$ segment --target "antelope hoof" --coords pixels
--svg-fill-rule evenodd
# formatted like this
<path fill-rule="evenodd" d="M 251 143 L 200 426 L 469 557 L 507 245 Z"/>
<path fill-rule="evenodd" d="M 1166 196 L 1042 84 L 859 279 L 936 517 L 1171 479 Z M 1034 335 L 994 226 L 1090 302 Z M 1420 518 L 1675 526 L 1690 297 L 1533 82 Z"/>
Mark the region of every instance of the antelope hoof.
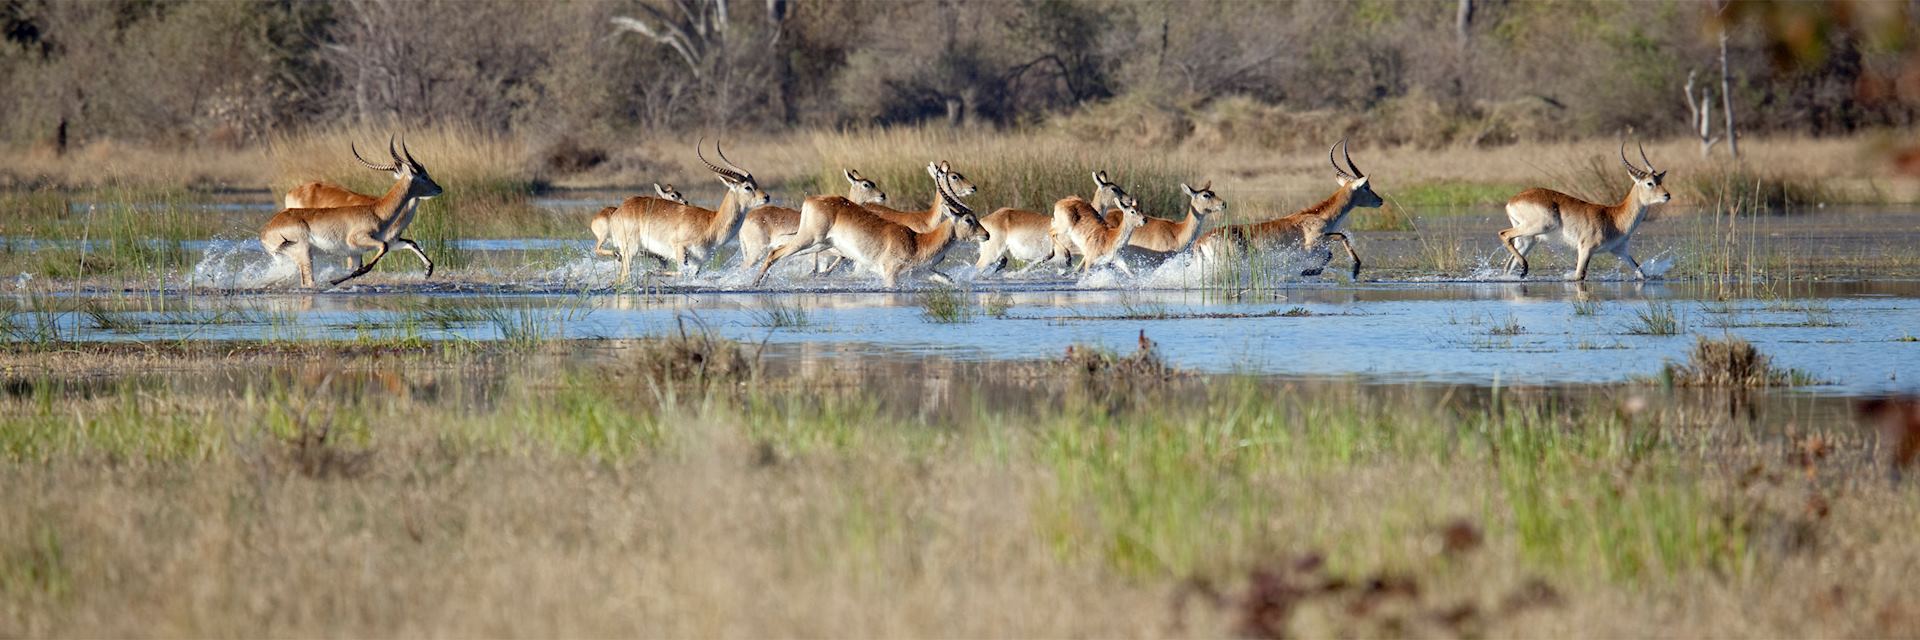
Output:
<path fill-rule="evenodd" d="M 1565 279 L 1568 282 L 1578 282 L 1584 280 L 1585 274 L 1581 273 L 1574 273 L 1566 276 Z"/>
<path fill-rule="evenodd" d="M 1350 274 L 1350 278 L 1357 281 L 1359 277 L 1361 269 L 1360 264 L 1355 264 L 1352 269 Z"/>

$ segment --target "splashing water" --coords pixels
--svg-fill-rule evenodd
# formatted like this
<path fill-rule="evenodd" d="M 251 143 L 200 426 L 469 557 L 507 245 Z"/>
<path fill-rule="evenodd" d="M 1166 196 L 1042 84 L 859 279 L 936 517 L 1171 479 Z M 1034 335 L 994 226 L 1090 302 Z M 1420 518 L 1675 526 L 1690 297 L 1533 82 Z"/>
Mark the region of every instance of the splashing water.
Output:
<path fill-rule="evenodd" d="M 269 255 L 251 240 L 216 239 L 210 241 L 200 260 L 189 273 L 189 286 L 228 289 L 258 288 L 287 282 L 298 283 L 298 267 L 293 261 Z M 331 277 L 334 268 L 324 264 L 324 258 L 315 262 L 316 279 Z"/>
<path fill-rule="evenodd" d="M 1673 268 L 1678 260 L 1670 252 L 1664 251 L 1641 263 L 1641 270 L 1649 279 L 1664 278 Z"/>

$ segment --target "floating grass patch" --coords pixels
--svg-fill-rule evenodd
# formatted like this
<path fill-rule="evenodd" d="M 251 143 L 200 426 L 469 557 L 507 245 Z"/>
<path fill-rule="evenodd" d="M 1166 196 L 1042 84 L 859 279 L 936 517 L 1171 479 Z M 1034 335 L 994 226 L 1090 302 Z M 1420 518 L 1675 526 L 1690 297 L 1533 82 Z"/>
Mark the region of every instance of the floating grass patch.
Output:
<path fill-rule="evenodd" d="M 1600 304 L 1597 300 L 1589 299 L 1575 299 L 1570 303 L 1572 310 L 1574 316 L 1593 316 L 1597 315 L 1600 309 Z"/>
<path fill-rule="evenodd" d="M 781 303 L 777 301 L 768 301 L 759 308 L 751 312 L 751 319 L 754 326 L 773 328 L 801 328 L 809 326 L 811 322 L 808 312 L 802 307 L 797 304 L 790 305 Z"/>
<path fill-rule="evenodd" d="M 1636 312 L 1635 320 L 1627 329 L 1629 333 L 1636 335 L 1661 336 L 1671 336 L 1679 334 L 1684 328 L 1674 304 L 1650 301 L 1645 308 Z"/>
<path fill-rule="evenodd" d="M 1714 340 L 1701 336 L 1697 341 L 1685 363 L 1669 363 L 1663 367 L 1662 379 L 1676 386 L 1749 388 L 1756 387 L 1784 387 L 1814 384 L 1812 377 L 1796 370 L 1775 368 L 1771 364 L 1770 358 L 1745 340 L 1735 337 Z"/>
<path fill-rule="evenodd" d="M 987 316 L 999 319 L 1006 319 L 1015 305 L 1014 299 L 1009 295 L 1002 292 L 985 297 L 981 303 L 981 309 Z"/>
<path fill-rule="evenodd" d="M 953 287 L 934 287 L 922 291 L 915 296 L 915 301 L 922 311 L 922 318 L 929 322 L 944 324 L 952 324 L 972 322 L 977 311 L 970 296 Z"/>
<path fill-rule="evenodd" d="M 1526 329 L 1518 320 L 1515 316 L 1509 314 L 1504 321 L 1494 325 L 1489 330 L 1490 334 L 1496 336 L 1510 336 L 1525 334 Z"/>

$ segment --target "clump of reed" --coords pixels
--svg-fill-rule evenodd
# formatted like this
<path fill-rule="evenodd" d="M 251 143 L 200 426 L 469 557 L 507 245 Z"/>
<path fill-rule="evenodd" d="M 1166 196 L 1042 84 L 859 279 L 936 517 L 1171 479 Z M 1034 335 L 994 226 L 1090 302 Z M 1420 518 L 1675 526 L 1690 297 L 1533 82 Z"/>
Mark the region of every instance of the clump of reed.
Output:
<path fill-rule="evenodd" d="M 1093 345 L 1079 344 L 1069 346 L 1062 358 L 1055 363 L 1059 370 L 1077 375 L 1084 381 L 1127 386 L 1168 380 L 1184 375 L 1182 371 L 1164 360 L 1143 330 L 1139 336 L 1139 346 L 1133 354 L 1122 356 L 1110 350 Z"/>
<path fill-rule="evenodd" d="M 1746 388 L 1798 386 L 1811 383 L 1810 377 L 1796 370 L 1773 368 L 1770 358 L 1745 340 L 1731 336 L 1717 340 L 1702 336 L 1698 338 L 1685 363 L 1668 363 L 1663 369 L 1662 378 L 1677 386 Z"/>
<path fill-rule="evenodd" d="M 1736 165 L 1691 175 L 1680 186 L 1681 194 L 1693 198 L 1697 204 L 1719 213 L 1744 214 L 1777 214 L 1803 212 L 1834 200 L 1838 195 L 1818 180 L 1780 173 L 1757 170 L 1745 165 Z"/>
<path fill-rule="evenodd" d="M 915 296 L 915 300 L 922 310 L 922 316 L 926 321 L 941 324 L 955 324 L 972 322 L 978 313 L 971 296 L 957 289 L 950 287 L 934 287 L 923 291 Z"/>
<path fill-rule="evenodd" d="M 799 328 L 811 325 L 811 319 L 806 309 L 798 304 L 789 305 L 774 301 L 770 301 L 750 313 L 754 326 L 773 328 Z"/>
<path fill-rule="evenodd" d="M 1685 328 L 1673 304 L 1667 303 L 1649 302 L 1645 309 L 1636 312 L 1635 324 L 1628 327 L 1628 333 L 1638 335 L 1661 336 L 1670 336 L 1678 334 Z"/>
<path fill-rule="evenodd" d="M 750 381 L 757 377 L 760 370 L 758 352 L 739 342 L 719 336 L 703 329 L 689 330 L 683 323 L 675 334 L 640 340 L 634 354 L 626 357 L 634 374 L 654 384 L 690 384 L 703 387 L 712 384 L 730 384 Z"/>

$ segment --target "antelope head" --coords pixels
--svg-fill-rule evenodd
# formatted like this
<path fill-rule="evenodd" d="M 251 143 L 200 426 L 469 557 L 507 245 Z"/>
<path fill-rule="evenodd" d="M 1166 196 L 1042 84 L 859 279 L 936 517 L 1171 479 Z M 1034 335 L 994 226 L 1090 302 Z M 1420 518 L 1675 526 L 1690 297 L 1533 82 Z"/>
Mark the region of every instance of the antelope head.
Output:
<path fill-rule="evenodd" d="M 1625 142 L 1623 139 L 1619 152 L 1622 161 L 1634 182 L 1630 196 L 1635 203 L 1643 206 L 1666 203 L 1672 200 L 1671 192 L 1663 185 L 1666 172 L 1657 170 L 1645 154 L 1644 145 L 1638 145 L 1645 168 L 1637 167 L 1627 159 L 1624 153 Z"/>
<path fill-rule="evenodd" d="M 937 166 L 939 172 L 945 176 L 945 188 L 951 192 L 954 197 L 961 198 L 970 196 L 977 192 L 977 187 L 962 174 L 952 170 L 949 161 L 941 160 Z"/>
<path fill-rule="evenodd" d="M 684 196 L 670 183 L 663 186 L 658 183 L 654 183 L 654 188 L 658 197 L 684 205 L 688 203 Z"/>
<path fill-rule="evenodd" d="M 960 177 L 950 172 L 950 166 L 944 162 L 936 164 L 930 162 L 927 168 L 930 176 L 934 180 L 940 200 L 938 204 L 954 225 L 956 239 L 967 241 L 975 240 L 985 242 L 991 239 L 991 235 L 980 222 L 974 211 L 961 202 L 950 190 L 949 183 L 956 180 L 965 181 L 964 177 Z"/>
<path fill-rule="evenodd" d="M 1136 228 L 1144 225 L 1145 217 L 1139 210 L 1137 198 L 1123 193 L 1115 202 L 1116 208 L 1122 212 L 1122 228 Z"/>
<path fill-rule="evenodd" d="M 441 194 L 443 190 L 430 176 L 424 166 L 415 159 L 403 143 L 396 152 L 394 137 L 390 136 L 389 147 L 390 163 L 385 165 L 376 164 L 363 157 L 354 145 L 350 144 L 350 149 L 356 159 L 369 169 L 389 173 L 398 181 L 406 182 L 406 198 L 427 199 Z"/>
<path fill-rule="evenodd" d="M 1342 139 L 1329 149 L 1329 161 L 1336 173 L 1337 181 L 1341 188 L 1350 194 L 1349 201 L 1353 207 L 1376 208 L 1383 205 L 1383 199 L 1372 190 L 1368 177 L 1351 160 L 1346 139 Z M 1333 159 L 1335 150 L 1340 151 L 1346 162 L 1346 167 L 1342 168 L 1340 164 Z"/>
<path fill-rule="evenodd" d="M 726 167 L 717 166 L 703 157 L 701 150 L 703 140 L 696 143 L 696 156 L 714 173 L 732 195 L 736 197 L 743 207 L 750 209 L 768 204 L 771 200 L 770 196 L 760 188 L 751 174 L 740 168 L 725 157 L 718 141 L 715 146 L 716 152 Z"/>
<path fill-rule="evenodd" d="M 1227 207 L 1227 203 L 1211 190 L 1211 182 L 1209 181 L 1196 189 L 1182 182 L 1180 187 L 1184 195 L 1189 198 L 1190 208 L 1194 215 L 1202 219 L 1208 216 L 1223 213 Z"/>
<path fill-rule="evenodd" d="M 1120 187 L 1109 179 L 1105 170 L 1093 172 L 1092 176 L 1096 186 L 1096 190 L 1090 202 L 1096 211 L 1104 212 L 1111 208 L 1117 207 L 1118 199 L 1127 194 Z"/>
<path fill-rule="evenodd" d="M 887 198 L 886 194 L 878 188 L 876 183 L 860 175 L 857 170 L 849 169 L 842 169 L 845 177 L 849 183 L 849 200 L 858 203 L 885 204 Z"/>

